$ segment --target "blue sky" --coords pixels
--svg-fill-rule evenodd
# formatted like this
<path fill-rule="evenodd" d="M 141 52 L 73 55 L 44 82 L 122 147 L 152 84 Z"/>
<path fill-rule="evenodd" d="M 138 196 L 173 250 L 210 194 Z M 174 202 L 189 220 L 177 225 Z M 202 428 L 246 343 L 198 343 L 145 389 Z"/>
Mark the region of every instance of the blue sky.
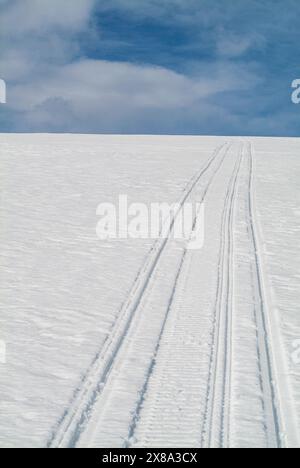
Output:
<path fill-rule="evenodd" d="M 300 107 L 291 103 L 291 82 L 300 76 L 300 30 L 299 26 L 300 4 L 298 0 L 65 0 L 0 0 L 0 77 L 6 80 L 8 89 L 8 104 L 0 107 L 0 131 L 43 132 L 197 134 L 298 136 L 300 128 Z"/>

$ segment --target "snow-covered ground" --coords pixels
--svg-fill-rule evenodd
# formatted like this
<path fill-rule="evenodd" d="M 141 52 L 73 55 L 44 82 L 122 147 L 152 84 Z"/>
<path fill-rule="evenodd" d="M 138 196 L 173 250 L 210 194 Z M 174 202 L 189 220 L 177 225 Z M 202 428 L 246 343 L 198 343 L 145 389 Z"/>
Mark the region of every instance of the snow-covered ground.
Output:
<path fill-rule="evenodd" d="M 0 447 L 271 447 L 300 446 L 300 276 L 299 272 L 300 202 L 300 139 L 252 139 L 246 138 L 41 135 L 0 135 L 1 220 L 0 231 L 0 342 L 6 345 L 6 362 L 0 360 Z M 205 201 L 205 243 L 201 250 L 186 250 L 185 245 L 170 238 L 165 241 L 141 240 L 120 240 L 100 241 L 96 234 L 98 203 L 117 202 L 120 194 L 127 194 L 131 202 L 150 202 Z"/>

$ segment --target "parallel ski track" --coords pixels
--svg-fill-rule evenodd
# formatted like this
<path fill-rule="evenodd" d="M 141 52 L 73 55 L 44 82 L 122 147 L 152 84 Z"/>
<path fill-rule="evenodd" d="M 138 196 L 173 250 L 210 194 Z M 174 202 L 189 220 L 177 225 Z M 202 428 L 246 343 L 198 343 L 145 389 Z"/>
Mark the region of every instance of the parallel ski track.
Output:
<path fill-rule="evenodd" d="M 86 373 L 74 395 L 72 402 L 63 415 L 47 444 L 48 448 L 74 447 L 78 441 L 81 434 L 87 425 L 96 400 L 102 392 L 104 387 L 111 372 L 122 345 L 127 335 L 136 312 L 144 296 L 153 277 L 162 255 L 172 233 L 177 217 L 180 212 L 182 207 L 199 183 L 203 177 L 220 155 L 220 162 L 209 184 L 210 185 L 215 175 L 221 166 L 232 144 L 226 143 L 215 150 L 212 156 L 202 169 L 190 181 L 179 204 L 179 208 L 173 217 L 167 237 L 158 241 L 150 252 L 145 264 L 139 273 L 134 283 L 128 299 L 123 306 L 113 329 L 103 347 L 95 357 L 90 367 Z M 208 186 L 204 193 L 204 197 L 207 192 Z"/>
<path fill-rule="evenodd" d="M 210 360 L 205 412 L 201 438 L 201 446 L 209 448 L 224 448 L 229 445 L 230 423 L 231 383 L 232 341 L 232 328 L 233 286 L 233 228 L 234 212 L 237 189 L 237 183 L 243 157 L 240 150 L 229 184 L 225 200 L 222 218 L 220 238 L 221 241 L 219 259 L 216 301 L 214 311 L 214 320 L 212 342 L 212 350 Z"/>
<path fill-rule="evenodd" d="M 281 427 L 281 419 L 277 405 L 278 399 L 278 388 L 273 367 L 272 358 L 271 339 L 268 324 L 267 315 L 268 313 L 263 282 L 260 255 L 259 257 L 258 238 L 256 231 L 253 204 L 253 156 L 251 143 L 249 143 L 246 150 L 247 154 L 249 170 L 248 201 L 247 214 L 250 238 L 253 252 L 254 262 L 252 270 L 255 295 L 255 317 L 257 332 L 257 344 L 260 374 L 260 383 L 263 396 L 263 404 L 265 425 L 265 429 L 269 448 L 282 448 L 283 444 L 282 437 L 283 431 Z"/>
<path fill-rule="evenodd" d="M 128 436 L 124 444 L 124 448 L 129 448 L 134 437 L 141 414 L 142 409 L 147 396 L 150 381 L 156 366 L 157 359 L 160 349 L 162 340 L 168 320 L 176 295 L 178 284 L 180 280 L 182 271 L 187 255 L 187 250 L 184 250 L 175 279 L 174 286 L 172 290 L 165 316 L 163 321 L 162 326 L 156 345 L 155 350 L 148 369 L 144 385 L 140 393 L 140 395 L 129 430 Z M 200 203 L 204 202 L 207 194 L 213 182 L 223 163 L 229 149 L 229 147 L 213 175 L 212 176 L 204 190 L 201 198 Z M 197 216 L 196 214 L 193 224 L 193 229 L 195 228 L 197 221 Z"/>
<path fill-rule="evenodd" d="M 231 379 L 233 330 L 232 325 L 234 281 L 234 251 L 233 228 L 238 178 L 242 163 L 245 158 L 248 165 L 249 180 L 247 189 L 248 193 L 247 220 L 254 261 L 252 266 L 253 274 L 253 287 L 255 291 L 255 316 L 257 331 L 257 343 L 261 390 L 263 397 L 264 424 L 268 445 L 274 448 L 281 448 L 283 444 L 281 438 L 282 433 L 280 416 L 277 407 L 277 394 L 275 378 L 272 362 L 271 342 L 267 322 L 267 314 L 258 247 L 258 239 L 254 220 L 253 201 L 253 158 L 251 150 L 251 144 L 248 144 L 246 155 L 243 146 L 230 183 L 225 201 L 221 233 L 220 258 L 218 269 L 217 298 L 214 319 L 213 343 L 210 363 L 204 423 L 202 428 L 201 447 L 229 448 L 231 444 L 230 438 L 231 412 Z"/>

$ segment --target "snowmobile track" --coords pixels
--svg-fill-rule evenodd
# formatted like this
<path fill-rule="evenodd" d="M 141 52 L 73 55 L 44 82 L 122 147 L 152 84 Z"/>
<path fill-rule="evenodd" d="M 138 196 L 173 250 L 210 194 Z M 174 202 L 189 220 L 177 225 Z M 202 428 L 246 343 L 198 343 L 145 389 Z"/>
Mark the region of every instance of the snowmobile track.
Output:
<path fill-rule="evenodd" d="M 253 207 L 253 157 L 250 144 L 241 146 L 241 152 L 229 185 L 223 212 L 220 252 L 220 259 L 218 267 L 217 297 L 214 318 L 214 325 L 207 392 L 204 423 L 202 429 L 201 443 L 202 447 L 215 448 L 227 448 L 231 446 L 230 436 L 231 432 L 231 411 L 232 397 L 231 393 L 232 379 L 232 354 L 233 332 L 232 321 L 234 309 L 233 295 L 234 289 L 234 218 L 239 172 L 244 161 L 247 165 L 248 177 L 246 217 L 252 254 L 252 262 L 253 290 L 257 345 L 261 392 L 263 396 L 263 401 L 262 405 L 265 431 L 269 447 L 278 448 L 284 446 L 281 437 L 282 433 L 280 417 L 277 406 L 277 394 L 275 376 L 272 361 L 271 341 L 269 335 L 265 297 L 259 254 Z"/>
<path fill-rule="evenodd" d="M 267 322 L 267 316 L 268 312 L 265 298 L 265 294 L 258 245 L 258 238 L 255 225 L 253 203 L 253 156 L 250 142 L 246 149 L 246 153 L 249 175 L 247 217 L 253 255 L 255 260 L 252 268 L 255 302 L 255 317 L 257 329 L 257 342 L 259 353 L 259 361 L 261 385 L 262 394 L 264 395 L 263 402 L 266 434 L 268 442 L 270 448 L 283 448 L 281 420 L 277 405 L 277 387 L 272 360 L 272 354 L 270 334 Z"/>
<path fill-rule="evenodd" d="M 238 177 L 242 161 L 242 153 L 240 153 L 233 172 L 227 191 L 222 218 L 220 254 L 219 255 L 218 273 L 216 302 L 214 312 L 214 324 L 207 390 L 205 415 L 201 438 L 201 445 L 204 447 L 225 447 L 228 443 L 230 420 L 230 403 L 232 344 L 232 318 L 233 274 L 233 221 Z"/>
<path fill-rule="evenodd" d="M 173 231 L 176 219 L 182 207 L 214 162 L 220 159 L 217 169 L 215 170 L 209 185 L 211 184 L 214 176 L 221 166 L 231 146 L 230 142 L 223 145 L 216 149 L 205 165 L 191 180 L 185 190 L 179 204 L 180 207 L 173 217 L 167 237 L 156 242 L 148 257 L 144 266 L 138 274 L 128 298 L 121 310 L 118 318 L 110 335 L 102 348 L 96 356 L 81 382 L 80 386 L 75 391 L 73 400 L 63 415 L 47 444 L 48 448 L 75 447 L 79 439 L 81 434 L 88 423 L 91 414 L 96 400 L 102 392 L 109 376 L 112 370 L 117 356 L 130 328 L 136 312 L 144 296 L 153 277 L 161 257 Z M 204 196 L 209 188 L 207 186 Z"/>

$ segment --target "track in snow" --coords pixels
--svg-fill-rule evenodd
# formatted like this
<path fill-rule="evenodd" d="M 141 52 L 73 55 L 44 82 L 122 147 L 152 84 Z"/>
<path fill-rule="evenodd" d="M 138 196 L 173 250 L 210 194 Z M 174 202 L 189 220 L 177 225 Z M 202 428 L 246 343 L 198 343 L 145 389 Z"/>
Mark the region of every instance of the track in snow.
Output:
<path fill-rule="evenodd" d="M 193 177 L 188 185 L 180 202 L 180 208 L 175 214 L 170 226 L 168 237 L 157 242 L 155 246 L 151 251 L 145 265 L 139 274 L 134 284 L 128 299 L 121 311 L 118 319 L 112 332 L 101 350 L 95 358 L 91 366 L 87 372 L 80 386 L 76 391 L 70 406 L 65 412 L 57 428 L 53 433 L 48 443 L 48 447 L 75 447 L 81 435 L 88 423 L 96 401 L 103 390 L 114 365 L 116 358 L 127 335 L 136 312 L 147 290 L 172 233 L 176 219 L 182 207 L 207 172 L 212 166 L 215 161 L 219 160 L 217 167 L 212 176 L 204 192 L 203 198 L 204 198 L 212 182 L 215 175 L 220 168 L 228 152 L 231 145 L 228 143 L 223 145 L 215 151 L 204 167 Z"/>
<path fill-rule="evenodd" d="M 267 309 L 263 282 L 262 278 L 261 261 L 259 256 L 258 243 L 254 218 L 253 199 L 253 157 L 251 143 L 247 147 L 247 154 L 249 169 L 248 202 L 248 208 L 247 213 L 250 237 L 253 256 L 255 260 L 253 266 L 253 281 L 255 296 L 255 314 L 257 330 L 257 339 L 260 367 L 260 374 L 261 388 L 264 399 L 263 405 L 264 411 L 265 428 L 269 447 L 282 448 L 283 446 L 282 436 L 283 432 L 280 414 L 277 405 L 277 394 L 278 390 L 272 360 L 272 353 L 270 332 L 267 323 Z"/>
<path fill-rule="evenodd" d="M 268 447 L 284 447 L 283 434 L 283 424 L 278 405 L 279 387 L 276 381 L 270 332 L 268 324 L 268 315 L 254 214 L 253 199 L 253 157 L 250 144 L 242 143 L 240 148 L 226 193 L 221 224 L 219 262 L 217 269 L 217 285 L 215 306 L 213 312 L 213 332 L 209 364 L 204 419 L 201 428 L 201 447 L 232 447 L 232 426 L 239 424 L 232 416 L 232 365 L 234 361 L 233 349 L 234 331 L 233 327 L 235 278 L 235 252 L 234 229 L 235 213 L 238 202 L 237 195 L 242 167 L 246 168 L 247 182 L 243 187 L 247 201 L 244 211 L 245 220 L 249 237 L 248 243 L 250 255 L 253 297 L 248 299 L 253 302 L 257 347 L 257 356 L 260 387 L 262 398 L 262 418 Z M 49 447 L 75 447 L 89 424 L 96 402 L 102 393 L 118 359 L 122 358 L 120 351 L 123 344 L 130 336 L 131 326 L 136 314 L 155 279 L 155 274 L 171 235 L 179 209 L 172 221 L 168 237 L 157 242 L 151 251 L 145 265 L 138 275 L 128 299 L 124 305 L 113 330 L 104 347 L 94 360 L 73 400 L 49 442 Z M 175 299 L 187 253 L 185 249 L 180 260 L 166 310 L 164 314 L 154 350 L 136 406 L 132 411 L 132 418 L 123 447 L 130 447 L 141 419 L 144 404 L 148 397 L 149 383 L 155 371 L 162 341 L 172 306 Z M 231 145 L 225 144 L 215 152 L 201 171 L 193 177 L 185 190 L 180 203 L 180 208 L 186 202 L 208 171 L 216 163 L 211 175 L 202 191 L 202 202 L 205 197 L 223 163 Z"/>
<path fill-rule="evenodd" d="M 214 326 L 212 351 L 210 363 L 209 378 L 207 389 L 207 397 L 205 415 L 205 420 L 202 433 L 202 445 L 205 447 L 222 447 L 228 444 L 230 421 L 230 402 L 232 343 L 232 314 L 233 300 L 233 220 L 238 177 L 242 160 L 242 154 L 240 154 L 230 181 L 226 196 L 222 218 L 221 241 L 218 271 L 218 276 L 216 300 L 214 315 Z"/>
<path fill-rule="evenodd" d="M 263 397 L 262 407 L 265 431 L 269 447 L 282 448 L 282 434 L 280 418 L 276 402 L 276 384 L 271 355 L 269 331 L 267 326 L 266 309 L 256 230 L 254 222 L 253 203 L 253 159 L 250 143 L 245 154 L 245 147 L 242 146 L 240 155 L 229 186 L 225 202 L 222 223 L 220 258 L 218 269 L 217 298 L 214 316 L 214 326 L 206 404 L 205 415 L 201 439 L 203 447 L 214 448 L 227 448 L 231 446 L 231 411 L 232 397 L 231 393 L 232 381 L 232 353 L 233 333 L 232 324 L 234 309 L 234 235 L 234 218 L 239 172 L 244 161 L 248 166 L 248 205 L 246 211 L 246 218 L 252 255 L 253 294 L 257 335 L 257 347 L 261 390 Z"/>
<path fill-rule="evenodd" d="M 131 424 L 129 428 L 128 434 L 123 448 L 129 448 L 132 440 L 134 440 L 135 433 L 140 417 L 143 406 L 147 393 L 150 380 L 155 369 L 156 361 L 160 348 L 162 338 L 164 334 L 168 318 L 176 296 L 177 287 L 180 279 L 187 254 L 187 250 L 184 250 L 177 273 L 173 289 L 170 298 L 168 306 L 162 325 L 153 356 L 150 363 L 146 376 L 145 382 L 138 401 Z M 203 203 L 216 175 L 224 162 L 225 157 L 222 158 L 220 163 L 210 179 L 203 192 L 200 203 Z M 193 223 L 193 229 L 194 231 L 197 221 L 197 214 Z M 226 156 L 230 147 L 230 145 L 224 155 Z"/>

